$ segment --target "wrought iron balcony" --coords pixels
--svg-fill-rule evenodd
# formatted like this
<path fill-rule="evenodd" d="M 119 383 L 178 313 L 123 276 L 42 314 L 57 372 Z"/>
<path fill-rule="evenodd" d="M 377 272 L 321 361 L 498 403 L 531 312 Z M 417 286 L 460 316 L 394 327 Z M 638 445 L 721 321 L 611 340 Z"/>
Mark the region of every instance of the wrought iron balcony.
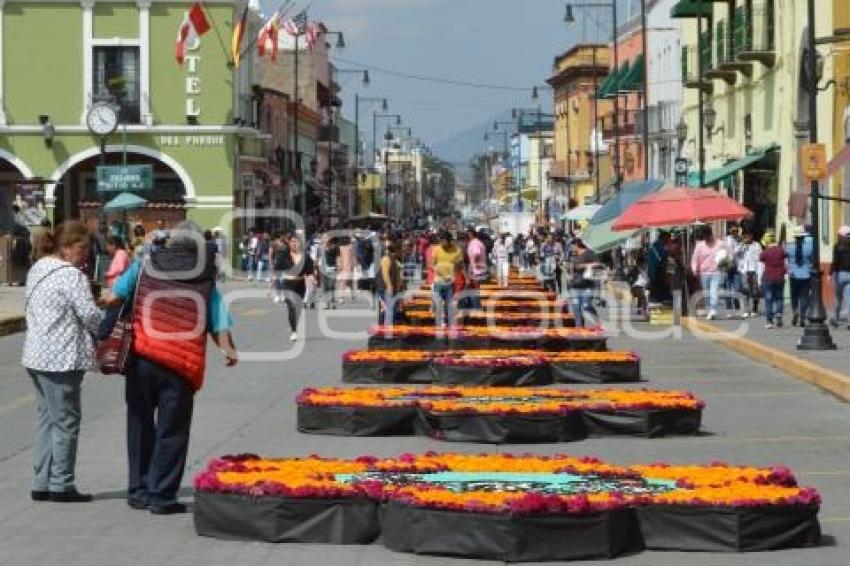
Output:
<path fill-rule="evenodd" d="M 770 69 L 776 64 L 775 27 L 773 2 L 769 0 L 755 0 L 752 4 L 737 6 L 733 18 L 733 49 L 737 60 L 744 62 L 759 62 Z"/>

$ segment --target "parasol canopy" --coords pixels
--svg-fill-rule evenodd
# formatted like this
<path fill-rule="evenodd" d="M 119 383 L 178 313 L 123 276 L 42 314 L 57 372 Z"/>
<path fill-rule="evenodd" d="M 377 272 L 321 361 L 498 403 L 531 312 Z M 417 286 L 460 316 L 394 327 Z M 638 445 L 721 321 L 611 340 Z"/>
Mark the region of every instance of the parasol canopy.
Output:
<path fill-rule="evenodd" d="M 148 202 L 147 200 L 135 194 L 127 192 L 122 192 L 107 203 L 104 207 L 105 212 L 119 212 L 138 209 L 146 206 Z"/>
<path fill-rule="evenodd" d="M 751 211 L 726 195 L 711 189 L 692 189 L 684 187 L 677 187 L 646 195 L 629 206 L 611 227 L 616 231 L 631 231 L 653 227 L 669 227 L 689 225 L 700 222 L 729 221 L 742 219 L 751 215 Z"/>
<path fill-rule="evenodd" d="M 591 219 L 602 206 L 597 204 L 586 204 L 573 208 L 563 215 L 561 219 L 569 221 L 583 221 Z"/>

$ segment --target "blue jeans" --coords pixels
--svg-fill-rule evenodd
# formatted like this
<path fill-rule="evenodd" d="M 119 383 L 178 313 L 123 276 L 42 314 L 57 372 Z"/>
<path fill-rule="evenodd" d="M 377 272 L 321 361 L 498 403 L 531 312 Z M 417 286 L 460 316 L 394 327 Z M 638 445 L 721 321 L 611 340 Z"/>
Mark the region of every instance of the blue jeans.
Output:
<path fill-rule="evenodd" d="M 594 288 L 587 289 L 571 289 L 570 302 L 572 312 L 575 318 L 576 327 L 580 328 L 585 326 L 584 312 L 587 311 L 596 314 L 593 305 Z"/>
<path fill-rule="evenodd" d="M 134 357 L 128 364 L 125 386 L 127 409 L 128 499 L 163 506 L 176 502 L 184 471 L 188 450 L 194 394 L 186 381 L 173 372 L 142 358 Z"/>
<path fill-rule="evenodd" d="M 37 407 L 37 416 L 34 449 L 32 491 L 66 492 L 75 489 L 75 466 L 81 418 L 81 387 L 84 371 L 46 372 L 27 369 L 36 389 Z"/>
<path fill-rule="evenodd" d="M 268 262 L 264 259 L 258 258 L 256 261 L 256 277 L 257 281 L 261 281 L 263 272 L 267 270 L 268 266 Z"/>
<path fill-rule="evenodd" d="M 800 316 L 804 321 L 807 320 L 808 312 L 811 299 L 812 288 L 811 283 L 811 279 L 792 278 L 790 280 L 791 304 L 793 313 Z"/>
<path fill-rule="evenodd" d="M 840 314 L 843 306 L 846 305 L 850 310 L 850 272 L 846 271 L 839 271 L 834 274 L 835 309 L 835 321 L 837 322 L 840 318 Z M 848 320 L 850 320 L 850 315 L 848 315 Z"/>
<path fill-rule="evenodd" d="M 726 310 L 740 309 L 741 307 L 740 301 L 737 294 L 742 291 L 742 274 L 736 270 L 733 272 L 726 272 L 724 275 L 724 290 L 726 293 L 725 304 Z"/>
<path fill-rule="evenodd" d="M 765 302 L 765 314 L 767 323 L 773 323 L 775 318 L 782 318 L 784 307 L 784 281 L 770 282 L 766 281 L 762 283 Z"/>
<path fill-rule="evenodd" d="M 716 314 L 717 312 L 719 297 L 719 291 L 721 276 L 720 272 L 714 273 L 706 273 L 700 274 L 701 287 L 704 294 L 707 294 L 709 314 Z"/>
<path fill-rule="evenodd" d="M 453 291 L 453 282 L 445 283 L 435 282 L 433 285 L 433 296 L 435 321 L 435 325 L 448 324 L 451 322 L 451 315 L 454 310 L 452 303 Z"/>
<path fill-rule="evenodd" d="M 396 297 L 388 295 L 386 290 L 375 291 L 379 302 L 378 315 L 378 324 L 383 325 L 392 326 L 394 323 L 394 319 L 396 304 Z"/>

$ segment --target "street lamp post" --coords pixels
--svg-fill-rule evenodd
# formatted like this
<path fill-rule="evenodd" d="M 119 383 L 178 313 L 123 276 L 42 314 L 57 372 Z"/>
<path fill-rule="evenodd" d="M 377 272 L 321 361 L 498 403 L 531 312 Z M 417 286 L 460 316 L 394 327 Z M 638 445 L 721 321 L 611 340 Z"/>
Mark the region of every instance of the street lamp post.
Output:
<path fill-rule="evenodd" d="M 826 321 L 826 314 L 822 294 L 822 274 L 820 262 L 820 182 L 814 179 L 811 183 L 811 203 L 813 250 L 812 257 L 812 270 L 813 304 L 805 330 L 797 346 L 798 350 L 835 350 L 836 346 L 831 337 Z M 808 0 L 808 18 L 806 63 L 809 74 L 809 140 L 812 145 L 818 143 L 817 104 L 818 86 L 817 69 L 815 1 Z"/>
<path fill-rule="evenodd" d="M 396 125 L 401 125 L 401 115 L 397 114 L 385 114 L 373 112 L 373 137 L 372 148 L 373 160 L 376 156 L 377 152 L 377 123 L 378 119 L 395 118 L 396 122 Z"/>
<path fill-rule="evenodd" d="M 618 2 L 616 1 L 601 3 L 575 3 L 566 5 L 566 11 L 564 20 L 567 24 L 574 23 L 575 19 L 573 13 L 573 8 L 610 8 L 612 15 L 612 36 L 613 68 L 616 73 L 619 69 L 618 42 L 617 32 L 618 20 Z M 619 160 L 620 141 L 619 122 L 619 95 L 615 86 L 615 95 L 613 99 L 614 110 L 613 131 L 614 138 L 613 167 L 615 179 L 615 186 L 618 193 L 621 187 Z"/>

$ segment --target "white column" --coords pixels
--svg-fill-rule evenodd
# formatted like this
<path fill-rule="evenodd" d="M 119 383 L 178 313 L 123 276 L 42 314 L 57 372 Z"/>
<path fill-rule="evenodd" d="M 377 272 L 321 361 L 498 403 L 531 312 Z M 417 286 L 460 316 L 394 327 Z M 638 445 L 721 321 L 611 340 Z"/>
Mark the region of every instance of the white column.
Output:
<path fill-rule="evenodd" d="M 79 0 L 83 11 L 83 108 L 80 123 L 85 126 L 86 115 L 90 106 L 92 97 L 93 54 L 92 53 L 93 29 L 93 14 L 92 12 L 95 0 Z"/>
<path fill-rule="evenodd" d="M 4 47 L 3 30 L 4 8 L 5 0 L 0 0 L 0 126 L 6 125 L 5 107 L 4 98 L 4 87 L 3 64 L 3 55 Z"/>
<path fill-rule="evenodd" d="M 143 125 L 149 126 L 153 126 L 153 118 L 150 112 L 150 10 L 151 0 L 137 0 L 137 4 L 139 11 L 139 39 L 140 61 L 140 107 L 141 121 Z"/>

